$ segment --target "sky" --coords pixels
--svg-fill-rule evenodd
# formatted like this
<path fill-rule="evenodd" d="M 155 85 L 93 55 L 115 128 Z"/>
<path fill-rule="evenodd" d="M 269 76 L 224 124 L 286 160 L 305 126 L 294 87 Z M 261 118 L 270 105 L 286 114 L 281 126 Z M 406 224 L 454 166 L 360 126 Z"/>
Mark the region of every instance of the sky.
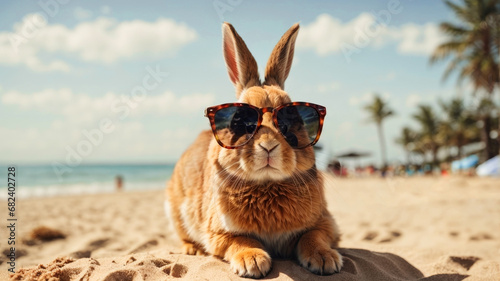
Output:
<path fill-rule="evenodd" d="M 300 23 L 293 66 L 284 87 L 293 100 L 313 102 L 328 107 L 320 143 L 329 156 L 357 149 L 373 154 L 364 163 L 380 164 L 380 152 L 376 128 L 363 108 L 377 92 L 397 114 L 384 123 L 389 161 L 405 160 L 404 150 L 394 142 L 403 126 L 418 127 L 411 117 L 419 103 L 437 104 L 438 100 L 460 95 L 470 95 L 466 85 L 458 87 L 453 77 L 443 83 L 442 78 L 446 63 L 429 64 L 429 55 L 444 38 L 438 28 L 440 21 L 454 21 L 453 15 L 440 0 L 281 1 L 220 0 L 211 1 L 103 1 L 41 0 L 37 1 L 2 1 L 0 7 L 0 164 L 57 163 L 72 165 L 83 163 L 174 163 L 199 132 L 211 128 L 203 114 L 206 107 L 237 100 L 226 70 L 221 47 L 221 24 L 225 21 L 232 23 L 256 59 L 261 76 L 271 51 L 285 31 L 295 23 Z"/>

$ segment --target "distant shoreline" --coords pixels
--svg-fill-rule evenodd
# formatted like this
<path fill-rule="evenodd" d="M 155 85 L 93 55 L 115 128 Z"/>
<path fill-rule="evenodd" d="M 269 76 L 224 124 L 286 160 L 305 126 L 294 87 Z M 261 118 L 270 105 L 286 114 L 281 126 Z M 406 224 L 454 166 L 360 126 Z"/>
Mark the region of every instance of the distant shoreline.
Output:
<path fill-rule="evenodd" d="M 60 177 L 55 173 L 51 165 L 16 165 L 17 172 L 18 194 L 19 198 L 42 197 L 50 197 L 60 195 L 68 195 L 89 194 L 111 192 L 115 191 L 116 187 L 116 178 L 121 177 L 123 181 L 123 190 L 146 190 L 163 188 L 173 172 L 174 164 L 120 164 L 88 164 L 76 166 Z M 5 199 L 7 186 L 4 174 L 0 173 L 0 199 Z"/>

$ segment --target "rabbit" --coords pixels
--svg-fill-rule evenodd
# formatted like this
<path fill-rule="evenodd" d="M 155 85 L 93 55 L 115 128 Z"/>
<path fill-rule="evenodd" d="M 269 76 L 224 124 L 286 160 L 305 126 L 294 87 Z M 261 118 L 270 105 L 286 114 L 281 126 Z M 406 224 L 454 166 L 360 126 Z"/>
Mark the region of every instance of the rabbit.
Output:
<path fill-rule="evenodd" d="M 322 175 L 316 168 L 313 146 L 300 149 L 293 149 L 277 130 L 268 114 L 264 114 L 261 126 L 250 141 L 239 149 L 228 149 L 220 146 L 211 131 L 203 131 L 177 162 L 166 190 L 165 210 L 183 243 L 183 253 L 191 255 L 212 255 L 227 261 L 234 272 L 242 277 L 261 278 L 267 275 L 272 267 L 272 257 L 296 259 L 304 267 L 315 274 L 328 275 L 339 272 L 343 264 L 342 257 L 337 250 L 340 237 L 338 226 L 328 210 L 324 195 L 324 185 Z M 289 73 L 293 58 L 295 41 L 299 30 L 299 23 L 293 25 L 282 37 L 273 50 L 266 67 L 264 83 L 260 81 L 256 61 L 241 38 L 230 23 L 224 22 L 222 26 L 224 57 L 230 79 L 235 86 L 237 101 L 261 108 L 270 107 L 275 108 L 292 100 L 284 90 L 284 83 Z"/>

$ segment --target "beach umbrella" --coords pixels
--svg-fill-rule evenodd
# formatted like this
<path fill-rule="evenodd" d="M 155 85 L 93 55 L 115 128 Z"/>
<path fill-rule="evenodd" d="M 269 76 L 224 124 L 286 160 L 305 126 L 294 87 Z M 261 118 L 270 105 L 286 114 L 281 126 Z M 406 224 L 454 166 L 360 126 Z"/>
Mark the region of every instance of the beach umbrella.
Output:
<path fill-rule="evenodd" d="M 367 157 L 371 155 L 371 153 L 366 152 L 362 152 L 350 151 L 352 152 L 348 152 L 341 154 L 336 155 L 337 158 L 353 158 Z"/>
<path fill-rule="evenodd" d="M 335 155 L 336 158 L 342 159 L 342 158 L 347 160 L 351 159 L 354 160 L 350 163 L 354 164 L 355 162 L 359 162 L 357 163 L 358 167 L 360 165 L 359 161 L 354 161 L 355 159 L 359 159 L 363 157 L 367 157 L 371 155 L 371 153 L 367 152 L 354 151 L 350 151 L 345 153 Z"/>
<path fill-rule="evenodd" d="M 500 156 L 497 155 L 477 167 L 476 171 L 477 175 L 482 176 L 500 176 Z"/>
<path fill-rule="evenodd" d="M 478 163 L 479 159 L 477 155 L 471 155 L 466 157 L 452 162 L 452 167 L 451 165 L 452 171 L 456 171 L 464 169 L 469 169 L 475 167 Z"/>

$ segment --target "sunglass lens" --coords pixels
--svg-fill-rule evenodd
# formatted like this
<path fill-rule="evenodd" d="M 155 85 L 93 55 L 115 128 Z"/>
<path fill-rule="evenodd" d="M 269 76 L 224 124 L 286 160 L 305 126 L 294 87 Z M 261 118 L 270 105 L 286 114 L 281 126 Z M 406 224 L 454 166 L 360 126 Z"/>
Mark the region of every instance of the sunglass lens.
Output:
<path fill-rule="evenodd" d="M 277 114 L 279 129 L 291 146 L 295 148 L 302 148 L 308 146 L 316 139 L 320 124 L 319 119 L 319 115 L 316 109 L 312 107 L 299 105 L 300 106 L 288 106 L 279 110 Z"/>
<path fill-rule="evenodd" d="M 222 108 L 215 113 L 214 120 L 217 137 L 225 146 L 236 147 L 244 144 L 252 137 L 256 130 L 259 117 L 258 113 L 255 109 L 247 107 L 232 106 L 230 107 Z"/>

